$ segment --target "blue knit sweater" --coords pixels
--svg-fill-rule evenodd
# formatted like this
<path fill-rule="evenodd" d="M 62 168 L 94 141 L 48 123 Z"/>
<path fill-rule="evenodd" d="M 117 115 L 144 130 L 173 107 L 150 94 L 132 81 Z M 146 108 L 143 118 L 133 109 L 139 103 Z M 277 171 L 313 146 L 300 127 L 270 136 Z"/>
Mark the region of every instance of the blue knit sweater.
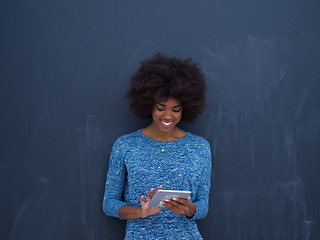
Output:
<path fill-rule="evenodd" d="M 162 185 L 163 189 L 191 191 L 191 200 L 196 206 L 196 211 L 192 219 L 189 218 L 184 215 L 177 215 L 164 207 L 159 213 L 142 219 L 127 220 L 126 237 L 127 240 L 135 239 L 202 239 L 197 227 L 195 220 L 203 218 L 208 214 L 208 206 L 210 186 L 211 168 L 211 153 L 209 143 L 202 137 L 189 133 L 181 139 L 168 142 L 152 140 L 144 136 L 141 130 L 119 137 L 115 142 L 112 148 L 106 182 L 103 203 L 103 210 L 107 215 L 119 218 L 119 210 L 122 205 L 140 206 L 139 197 L 146 194 L 151 188 L 155 189 Z M 122 194 L 124 194 L 124 202 L 122 199 Z M 161 146 L 165 148 L 161 152 Z"/>

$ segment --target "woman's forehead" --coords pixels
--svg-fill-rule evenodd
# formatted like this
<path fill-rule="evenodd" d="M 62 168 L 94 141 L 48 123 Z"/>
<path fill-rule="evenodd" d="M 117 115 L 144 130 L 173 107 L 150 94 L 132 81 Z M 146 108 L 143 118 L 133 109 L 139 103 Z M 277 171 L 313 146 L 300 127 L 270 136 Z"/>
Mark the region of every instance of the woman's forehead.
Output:
<path fill-rule="evenodd" d="M 159 104 L 165 106 L 169 105 L 174 106 L 180 106 L 181 104 L 182 103 L 178 100 L 174 98 L 170 97 L 164 100 L 157 100 L 156 99 L 155 104 Z"/>

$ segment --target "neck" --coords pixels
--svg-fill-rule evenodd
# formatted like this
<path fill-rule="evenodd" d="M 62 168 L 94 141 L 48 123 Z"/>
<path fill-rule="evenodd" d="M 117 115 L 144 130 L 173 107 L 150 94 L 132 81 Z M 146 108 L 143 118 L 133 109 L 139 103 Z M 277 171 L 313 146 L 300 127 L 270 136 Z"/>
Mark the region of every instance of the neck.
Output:
<path fill-rule="evenodd" d="M 159 129 L 152 124 L 150 125 L 150 129 L 153 139 L 154 137 L 154 140 L 166 141 L 170 141 L 173 140 L 177 129 L 177 127 L 171 130 L 173 131 L 165 132 L 159 131 Z"/>

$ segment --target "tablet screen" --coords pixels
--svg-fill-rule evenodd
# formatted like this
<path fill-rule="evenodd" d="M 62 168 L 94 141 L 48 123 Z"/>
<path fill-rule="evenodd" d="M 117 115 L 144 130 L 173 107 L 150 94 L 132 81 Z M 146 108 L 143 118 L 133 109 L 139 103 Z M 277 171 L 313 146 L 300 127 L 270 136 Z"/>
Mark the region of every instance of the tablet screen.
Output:
<path fill-rule="evenodd" d="M 186 191 L 170 190 L 161 190 L 161 189 L 157 191 L 151 200 L 148 205 L 150 206 L 157 207 L 162 207 L 160 204 L 160 202 L 165 200 L 166 199 L 173 199 L 174 197 L 178 198 L 182 198 L 186 199 L 191 193 L 190 191 Z"/>

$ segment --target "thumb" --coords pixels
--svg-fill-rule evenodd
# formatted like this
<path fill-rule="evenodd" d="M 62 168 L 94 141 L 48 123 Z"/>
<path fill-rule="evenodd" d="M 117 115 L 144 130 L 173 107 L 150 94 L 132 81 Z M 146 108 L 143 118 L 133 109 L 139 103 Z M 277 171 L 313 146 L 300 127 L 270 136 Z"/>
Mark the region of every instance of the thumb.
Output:
<path fill-rule="evenodd" d="M 144 199 L 144 196 L 140 196 L 139 199 L 139 200 L 142 206 L 144 203 L 145 203 L 143 199 Z"/>

